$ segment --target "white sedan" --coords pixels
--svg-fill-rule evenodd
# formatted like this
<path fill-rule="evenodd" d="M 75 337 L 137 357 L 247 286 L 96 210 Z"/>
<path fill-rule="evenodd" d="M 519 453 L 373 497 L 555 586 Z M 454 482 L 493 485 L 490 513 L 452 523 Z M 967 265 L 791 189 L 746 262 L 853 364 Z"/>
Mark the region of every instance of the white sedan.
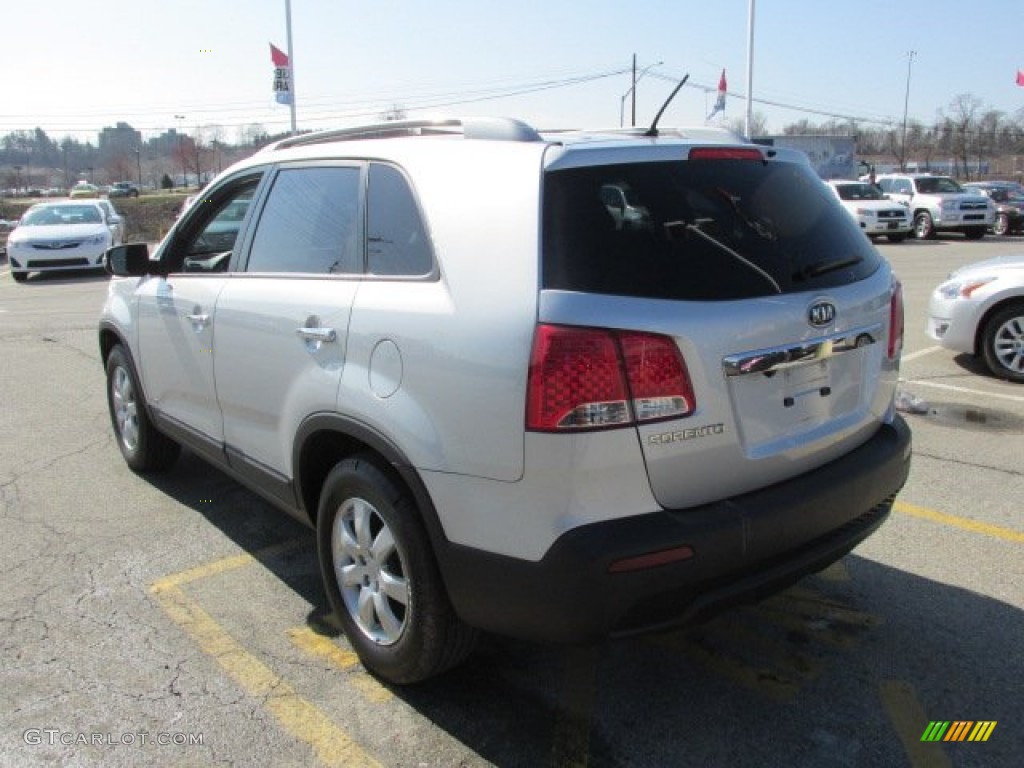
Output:
<path fill-rule="evenodd" d="M 1024 255 L 1001 257 L 971 264 L 954 271 L 931 294 L 926 333 L 945 348 L 981 356 L 989 370 L 998 377 L 1024 384 Z"/>
<path fill-rule="evenodd" d="M 875 186 L 867 182 L 848 180 L 829 180 L 827 184 L 846 209 L 869 238 L 885 236 L 892 242 L 901 242 L 908 237 L 912 229 L 912 221 L 907 206 L 892 201 Z"/>
<path fill-rule="evenodd" d="M 7 253 L 12 276 L 15 281 L 24 282 L 30 273 L 59 270 L 102 270 L 104 253 L 112 244 L 113 237 L 104 210 L 94 201 L 68 201 L 40 203 L 28 209 L 8 238 Z"/>

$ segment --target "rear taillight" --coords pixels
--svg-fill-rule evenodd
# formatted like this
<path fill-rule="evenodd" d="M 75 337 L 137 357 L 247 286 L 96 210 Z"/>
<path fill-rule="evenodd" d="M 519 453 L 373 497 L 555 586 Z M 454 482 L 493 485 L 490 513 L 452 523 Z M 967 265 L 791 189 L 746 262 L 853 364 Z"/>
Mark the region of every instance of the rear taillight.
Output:
<path fill-rule="evenodd" d="M 656 334 L 541 324 L 536 329 L 529 373 L 526 428 L 535 431 L 566 431 L 617 427 L 688 415 L 695 409 L 692 385 L 683 359 L 671 338 Z"/>
<path fill-rule="evenodd" d="M 894 278 L 892 288 L 890 303 L 890 318 L 887 354 L 889 360 L 898 359 L 902 351 L 904 334 L 904 307 L 901 281 Z"/>

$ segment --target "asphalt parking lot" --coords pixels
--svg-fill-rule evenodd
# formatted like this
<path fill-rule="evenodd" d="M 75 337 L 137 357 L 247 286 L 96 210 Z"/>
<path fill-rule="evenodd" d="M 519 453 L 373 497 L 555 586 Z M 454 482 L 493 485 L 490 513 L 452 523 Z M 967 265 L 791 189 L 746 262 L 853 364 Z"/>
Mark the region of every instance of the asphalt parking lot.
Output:
<path fill-rule="evenodd" d="M 759 605 L 737 609 L 695 630 L 633 638 L 585 648 L 549 648 L 488 637 L 468 663 L 443 678 L 407 690 L 384 686 L 364 672 L 332 625 L 318 576 L 313 534 L 189 454 L 165 475 L 142 479 L 126 469 L 111 435 L 94 328 L 107 283 L 103 276 L 52 275 L 16 286 L 0 261 L 0 574 L 0 765 L 167 766 L 793 766 L 1020 766 L 1024 760 L 1024 725 L 1020 723 L 1024 625 L 1024 387 L 993 379 L 974 360 L 936 348 L 923 332 L 928 293 L 955 266 L 1024 249 L 1024 238 L 987 238 L 979 243 L 952 236 L 929 243 L 879 244 L 904 283 L 907 329 L 901 388 L 926 402 L 928 412 L 906 416 L 914 431 L 915 455 L 910 479 L 885 527 L 838 564 Z M 931 722 L 968 723 L 988 740 L 921 741 Z"/>

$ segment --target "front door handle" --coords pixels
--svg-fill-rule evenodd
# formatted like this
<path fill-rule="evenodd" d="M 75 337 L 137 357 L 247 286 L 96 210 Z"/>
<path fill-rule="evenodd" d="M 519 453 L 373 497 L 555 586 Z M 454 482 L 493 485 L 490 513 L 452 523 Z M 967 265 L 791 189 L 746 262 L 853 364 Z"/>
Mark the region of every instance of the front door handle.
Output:
<path fill-rule="evenodd" d="M 295 330 L 300 336 L 309 341 L 320 342 L 335 342 L 337 338 L 336 329 L 324 327 L 301 327 Z"/>

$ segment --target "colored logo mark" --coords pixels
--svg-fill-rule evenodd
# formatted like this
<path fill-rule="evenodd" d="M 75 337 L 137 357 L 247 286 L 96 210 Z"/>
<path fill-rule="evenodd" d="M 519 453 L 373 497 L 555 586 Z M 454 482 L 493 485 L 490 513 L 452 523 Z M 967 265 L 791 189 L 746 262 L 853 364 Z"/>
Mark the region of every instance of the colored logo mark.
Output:
<path fill-rule="evenodd" d="M 952 742 L 975 741 L 988 741 L 998 721 L 931 721 L 920 738 L 922 742 L 936 742 L 941 741 Z"/>

